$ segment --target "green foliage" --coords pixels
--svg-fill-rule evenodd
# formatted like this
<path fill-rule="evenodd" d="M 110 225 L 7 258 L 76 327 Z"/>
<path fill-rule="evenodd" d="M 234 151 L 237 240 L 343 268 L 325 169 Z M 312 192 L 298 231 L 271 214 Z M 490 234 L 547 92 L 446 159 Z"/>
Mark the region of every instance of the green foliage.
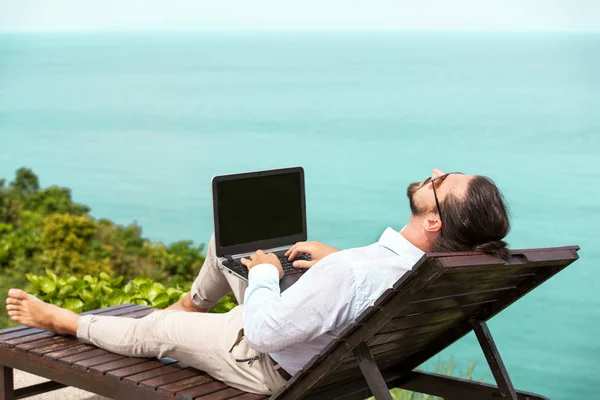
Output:
<path fill-rule="evenodd" d="M 16 172 L 15 179 L 7 184 L 7 179 L 0 179 L 0 302 L 5 301 L 7 288 L 22 287 L 27 283 L 25 274 L 43 275 L 46 269 L 62 277 L 69 273 L 81 280 L 85 275 L 100 276 L 103 272 L 109 276 L 122 276 L 128 281 L 146 275 L 153 282 L 173 287 L 191 283 L 204 262 L 203 244 L 195 246 L 191 241 L 181 241 L 168 245 L 158 242 L 153 242 L 143 237 L 141 227 L 134 223 L 126 226 L 118 225 L 107 219 L 96 219 L 89 215 L 90 207 L 72 201 L 70 189 L 56 186 L 41 188 L 36 174 L 31 169 L 21 168 Z M 45 289 L 51 292 L 43 294 L 47 296 L 64 287 L 53 288 L 46 280 Z M 0 329 L 9 323 L 5 313 L 0 313 Z M 234 304 L 227 297 L 222 304 Z M 75 307 L 79 304 L 69 301 L 69 305 Z"/>
<path fill-rule="evenodd" d="M 184 281 L 189 281 L 193 279 L 204 262 L 204 258 L 202 254 L 204 246 L 201 244 L 195 248 L 191 241 L 179 241 L 167 246 L 161 243 L 157 243 L 150 245 L 148 249 L 152 260 L 158 264 L 161 269 L 170 275 L 175 276 Z"/>
<path fill-rule="evenodd" d="M 21 168 L 16 171 L 16 175 L 15 180 L 11 182 L 10 187 L 17 191 L 20 195 L 27 196 L 33 194 L 39 190 L 39 181 L 37 175 L 33 173 L 33 171 L 27 168 Z"/>
<path fill-rule="evenodd" d="M 45 217 L 43 223 L 43 229 L 40 241 L 42 251 L 40 257 L 42 264 L 58 272 L 71 270 L 76 273 L 87 273 L 96 274 L 102 271 L 110 273 L 111 269 L 108 259 L 104 260 L 95 257 L 89 258 L 92 241 L 98 230 L 96 223 L 90 217 L 65 214 L 53 214 Z"/>
<path fill-rule="evenodd" d="M 27 274 L 26 276 L 30 284 L 28 292 L 42 300 L 71 310 L 78 313 L 84 311 L 127 303 L 133 303 L 161 309 L 167 307 L 180 299 L 185 293 L 189 291 L 189 287 L 177 285 L 176 287 L 167 288 L 159 282 L 154 282 L 148 277 L 138 277 L 124 284 L 123 276 L 112 278 L 104 271 L 97 276 L 85 275 L 81 280 L 73 275 L 56 276 L 50 269 L 46 269 L 46 275 L 39 275 Z"/>
<path fill-rule="evenodd" d="M 44 189 L 40 187 L 38 178 L 30 169 L 22 168 L 17 171 L 15 179 L 7 187 L 5 179 L 0 180 L 0 272 L 10 270 L 19 274 L 29 273 L 38 274 L 49 268 L 56 273 L 70 272 L 82 276 L 86 274 L 97 275 L 102 271 L 112 275 L 124 275 L 128 280 L 144 274 L 160 282 L 183 283 L 193 279 L 204 262 L 203 245 L 194 246 L 191 241 L 180 241 L 167 246 L 162 243 L 152 242 L 142 236 L 142 229 L 136 224 L 121 226 L 105 219 L 97 220 L 90 216 L 88 206 L 73 202 L 70 189 L 54 186 Z"/>
<path fill-rule="evenodd" d="M 27 291 L 31 294 L 46 302 L 69 309 L 77 313 L 94 309 L 128 303 L 134 303 L 140 305 L 146 305 L 154 308 L 163 309 L 178 301 L 190 290 L 190 286 L 180 285 L 166 288 L 162 283 L 153 281 L 147 277 L 137 277 L 124 284 L 123 276 L 113 278 L 103 271 L 97 276 L 85 275 L 81 280 L 73 275 L 58 276 L 47 268 L 44 275 L 25 274 L 30 284 Z M 214 306 L 210 311 L 214 313 L 225 313 L 237 305 L 232 296 L 226 296 L 222 301 Z"/>
<path fill-rule="evenodd" d="M 237 301 L 236 301 L 234 296 L 232 295 L 227 295 L 218 303 L 213 306 L 210 310 L 211 313 L 225 313 L 237 306 Z"/>
<path fill-rule="evenodd" d="M 87 214 L 90 210 L 90 207 L 73 202 L 71 198 L 71 193 L 70 189 L 53 186 L 46 189 L 36 191 L 25 197 L 25 200 L 23 205 L 24 209 L 38 213 L 42 215 L 61 214 L 82 215 Z"/>

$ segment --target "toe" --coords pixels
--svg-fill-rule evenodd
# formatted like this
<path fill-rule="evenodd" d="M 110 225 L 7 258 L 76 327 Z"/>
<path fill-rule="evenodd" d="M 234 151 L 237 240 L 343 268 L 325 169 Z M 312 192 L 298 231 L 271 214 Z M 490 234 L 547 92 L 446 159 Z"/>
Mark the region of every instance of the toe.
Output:
<path fill-rule="evenodd" d="M 6 300 L 6 304 L 13 304 L 15 305 L 20 304 L 21 300 L 15 298 L 9 297 Z"/>
<path fill-rule="evenodd" d="M 21 307 L 17 305 L 11 304 L 10 304 L 6 306 L 6 310 L 9 311 L 16 311 L 20 309 Z"/>
<path fill-rule="evenodd" d="M 8 291 L 9 298 L 10 297 L 17 300 L 22 300 L 26 299 L 29 295 L 25 292 L 22 290 L 13 288 Z"/>
<path fill-rule="evenodd" d="M 14 317 L 19 315 L 19 312 L 15 310 L 11 310 L 7 312 L 10 317 Z"/>

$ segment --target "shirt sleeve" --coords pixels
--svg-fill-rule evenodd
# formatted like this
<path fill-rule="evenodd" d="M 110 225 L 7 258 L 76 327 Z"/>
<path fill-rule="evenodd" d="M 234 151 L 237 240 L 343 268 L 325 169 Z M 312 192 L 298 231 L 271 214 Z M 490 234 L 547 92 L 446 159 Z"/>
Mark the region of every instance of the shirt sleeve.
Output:
<path fill-rule="evenodd" d="M 351 317 L 355 296 L 354 279 L 350 269 L 342 263 L 330 262 L 331 257 L 327 257 L 307 271 L 298 281 L 283 293 L 280 292 L 278 271 L 275 266 L 268 264 L 257 265 L 249 271 L 249 285 L 245 293 L 243 312 L 244 322 L 244 335 L 251 348 L 264 353 L 278 352 L 292 345 L 309 341 L 349 321 Z"/>

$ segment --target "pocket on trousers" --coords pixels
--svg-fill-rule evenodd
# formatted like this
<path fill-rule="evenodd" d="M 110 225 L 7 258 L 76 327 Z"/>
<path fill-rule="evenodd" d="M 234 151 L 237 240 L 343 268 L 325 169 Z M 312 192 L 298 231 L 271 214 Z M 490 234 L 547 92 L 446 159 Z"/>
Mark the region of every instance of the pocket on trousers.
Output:
<path fill-rule="evenodd" d="M 254 388 L 261 391 L 261 393 L 270 394 L 272 393 L 272 389 L 265 383 L 264 358 L 268 356 L 249 347 L 248 343 L 244 339 L 243 329 L 240 329 L 235 340 L 230 348 L 229 355 L 231 358 L 231 362 L 237 366 L 237 372 L 247 380 L 255 382 Z"/>
<path fill-rule="evenodd" d="M 252 367 L 253 364 L 258 362 L 264 355 L 261 353 L 249 347 L 247 343 L 244 339 L 244 332 L 241 328 L 237 333 L 235 340 L 232 345 L 229 351 L 230 355 L 235 362 L 239 364 L 241 368 L 245 363 L 248 367 Z"/>

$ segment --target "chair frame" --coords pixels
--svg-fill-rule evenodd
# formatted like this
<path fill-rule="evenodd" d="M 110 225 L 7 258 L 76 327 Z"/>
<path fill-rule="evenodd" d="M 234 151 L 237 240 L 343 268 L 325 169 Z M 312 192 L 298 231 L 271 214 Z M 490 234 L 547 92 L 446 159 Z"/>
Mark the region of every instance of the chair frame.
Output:
<path fill-rule="evenodd" d="M 434 253 L 424 255 L 410 272 L 403 276 L 335 340 L 270 397 L 274 400 L 297 400 L 361 399 L 373 395 L 378 400 L 392 400 L 388 388 L 395 387 L 442 397 L 447 400 L 472 399 L 548 400 L 540 395 L 515 390 L 508 373 L 487 325 L 489 319 L 578 259 L 578 245 L 559 248 L 515 250 L 508 261 L 480 253 Z M 81 342 L 76 339 L 22 326 L 0 331 L 0 400 L 13 400 L 72 386 L 117 399 L 161 399 L 204 400 L 227 399 L 247 400 L 264 399 L 268 396 L 242 392 L 215 380 L 204 373 L 170 359 L 152 360 L 120 356 Z M 416 367 L 473 330 L 498 386 L 420 371 Z M 89 312 L 94 314 L 115 315 L 139 318 L 155 311 L 148 307 L 127 304 Z M 13 386 L 13 368 L 45 377 L 52 381 L 15 390 Z"/>

